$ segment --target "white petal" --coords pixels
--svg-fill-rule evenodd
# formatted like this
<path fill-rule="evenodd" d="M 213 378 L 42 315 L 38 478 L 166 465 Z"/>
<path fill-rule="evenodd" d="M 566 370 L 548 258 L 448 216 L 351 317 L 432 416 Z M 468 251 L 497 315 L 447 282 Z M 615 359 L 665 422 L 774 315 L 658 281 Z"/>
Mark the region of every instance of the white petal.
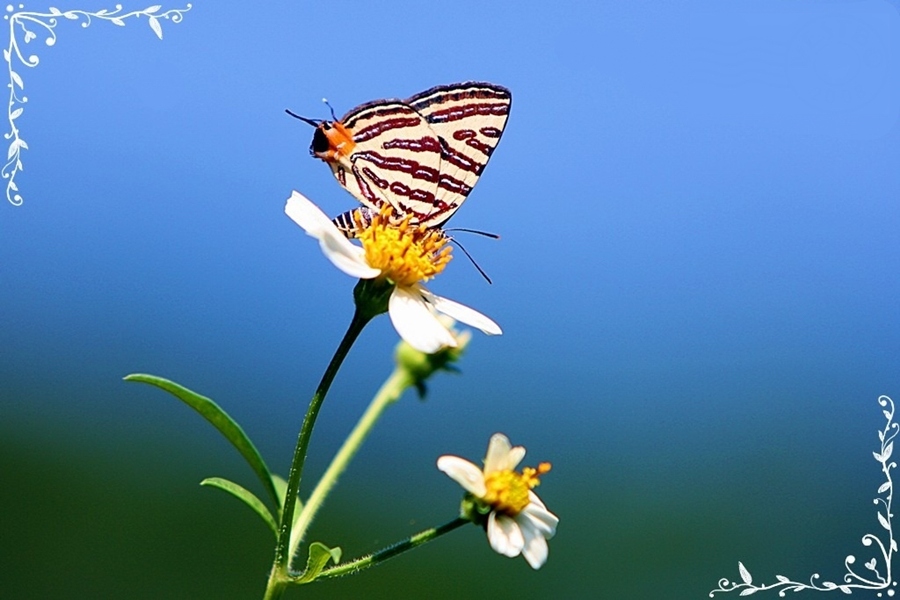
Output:
<path fill-rule="evenodd" d="M 311 201 L 299 192 L 293 191 L 291 196 L 287 201 L 285 207 L 285 213 L 296 223 L 300 226 L 311 236 L 320 239 L 324 231 L 330 227 L 337 229 L 325 213 Z"/>
<path fill-rule="evenodd" d="M 348 275 L 362 279 L 372 279 L 381 274 L 380 270 L 369 266 L 365 259 L 365 253 L 363 249 L 353 244 L 336 229 L 337 233 L 328 231 L 320 239 L 320 247 L 325 255 L 335 266 Z"/>
<path fill-rule="evenodd" d="M 489 516 L 487 532 L 491 546 L 496 552 L 505 556 L 512 557 L 518 556 L 521 552 L 524 545 L 525 541 L 519 526 L 513 519 L 506 515 L 499 514 L 492 510 Z"/>
<path fill-rule="evenodd" d="M 526 525 L 519 520 L 524 539 L 522 551 L 522 555 L 533 569 L 537 570 L 546 562 L 548 555 L 548 545 L 544 536 L 538 531 L 533 528 Z"/>
<path fill-rule="evenodd" d="M 462 458 L 450 455 L 444 455 L 439 458 L 437 462 L 437 467 L 459 484 L 467 491 L 480 498 L 484 496 L 486 492 L 484 477 L 482 472 L 476 465 Z"/>
<path fill-rule="evenodd" d="M 522 446 L 517 446 L 510 449 L 507 458 L 507 469 L 513 470 L 517 467 L 524 457 L 526 453 L 526 449 Z"/>
<path fill-rule="evenodd" d="M 508 456 L 511 446 L 507 437 L 501 433 L 495 433 L 490 439 L 484 463 L 485 463 L 484 472 L 491 473 L 496 471 L 507 470 Z"/>
<path fill-rule="evenodd" d="M 529 499 L 530 503 L 535 505 L 545 510 L 546 510 L 546 506 L 544 504 L 533 490 L 529 490 Z"/>
<path fill-rule="evenodd" d="M 521 446 L 511 447 L 509 440 L 505 435 L 498 433 L 491 437 L 487 454 L 485 460 L 485 473 L 506 470 L 514 470 L 525 456 L 526 452 L 525 448 Z"/>
<path fill-rule="evenodd" d="M 434 353 L 444 347 L 456 347 L 457 343 L 450 331 L 442 324 L 414 288 L 409 289 L 398 286 L 394 289 L 389 300 L 389 312 L 391 320 L 395 328 L 402 338 L 414 348 L 425 353 Z"/>
<path fill-rule="evenodd" d="M 502 334 L 502 330 L 496 323 L 486 316 L 473 309 L 451 300 L 435 295 L 422 286 L 418 286 L 419 290 L 428 302 L 438 311 L 460 322 L 479 329 L 487 334 L 494 335 L 498 335 Z"/>
<path fill-rule="evenodd" d="M 536 497 L 531 491 L 530 494 L 532 501 L 516 518 L 520 520 L 520 524 L 526 520 L 530 523 L 533 528 L 547 538 L 552 538 L 555 534 L 559 519 L 557 516 L 550 512 L 539 502 L 533 502 Z"/>
<path fill-rule="evenodd" d="M 320 247 L 328 259 L 343 272 L 354 277 L 369 279 L 379 276 L 380 271 L 371 267 L 366 263 L 363 249 L 351 243 L 319 208 L 299 192 L 294 191 L 285 206 L 285 213 L 311 236 L 319 240 Z"/>

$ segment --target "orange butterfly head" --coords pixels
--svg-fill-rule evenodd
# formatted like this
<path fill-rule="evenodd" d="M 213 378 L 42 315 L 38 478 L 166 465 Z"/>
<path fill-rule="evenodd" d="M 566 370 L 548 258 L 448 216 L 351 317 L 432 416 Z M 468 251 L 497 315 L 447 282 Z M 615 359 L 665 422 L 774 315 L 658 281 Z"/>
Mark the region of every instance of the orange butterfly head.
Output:
<path fill-rule="evenodd" d="M 349 155 L 353 152 L 355 145 L 352 132 L 339 121 L 315 120 L 300 116 L 286 109 L 287 114 L 315 127 L 315 131 L 310 147 L 310 155 L 329 163 L 341 163 L 348 162 Z"/>
<path fill-rule="evenodd" d="M 327 162 L 341 162 L 353 152 L 355 145 L 352 133 L 339 121 L 323 121 L 316 128 L 310 147 L 310 154 Z"/>

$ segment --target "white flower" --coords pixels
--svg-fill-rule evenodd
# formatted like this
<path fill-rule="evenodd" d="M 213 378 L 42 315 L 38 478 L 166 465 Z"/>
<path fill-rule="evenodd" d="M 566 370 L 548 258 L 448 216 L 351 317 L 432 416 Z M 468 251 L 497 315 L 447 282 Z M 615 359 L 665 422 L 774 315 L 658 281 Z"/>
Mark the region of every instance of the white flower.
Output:
<path fill-rule="evenodd" d="M 506 435 L 498 433 L 491 437 L 483 469 L 464 459 L 450 455 L 439 457 L 437 467 L 453 479 L 475 498 L 476 502 L 489 511 L 486 528 L 490 544 L 496 552 L 509 557 L 522 555 L 533 569 L 538 569 L 546 562 L 548 555 L 548 540 L 555 535 L 559 518 L 548 511 L 543 503 L 531 489 L 539 484 L 538 476 L 550 470 L 550 463 L 542 463 L 536 468 L 525 467 L 520 474 L 514 470 L 525 456 L 525 448 L 521 446 L 512 447 Z M 477 510 L 465 516 L 471 519 L 481 512 Z"/>
<path fill-rule="evenodd" d="M 349 275 L 362 279 L 386 278 L 395 284 L 388 303 L 388 311 L 393 325 L 402 338 L 417 350 L 431 354 L 445 347 L 457 347 L 457 341 L 448 328 L 438 320 L 438 313 L 444 314 L 459 322 L 475 327 L 488 334 L 497 335 L 502 333 L 500 327 L 489 318 L 470 308 L 432 293 L 420 283 L 440 272 L 449 260 L 449 247 L 442 249 L 447 240 L 440 231 L 411 227 L 406 224 L 387 226 L 376 217 L 370 227 L 373 241 L 366 247 L 357 246 L 350 241 L 319 208 L 299 192 L 294 191 L 285 206 L 285 213 L 312 237 L 318 239 L 323 253 L 338 268 Z"/>

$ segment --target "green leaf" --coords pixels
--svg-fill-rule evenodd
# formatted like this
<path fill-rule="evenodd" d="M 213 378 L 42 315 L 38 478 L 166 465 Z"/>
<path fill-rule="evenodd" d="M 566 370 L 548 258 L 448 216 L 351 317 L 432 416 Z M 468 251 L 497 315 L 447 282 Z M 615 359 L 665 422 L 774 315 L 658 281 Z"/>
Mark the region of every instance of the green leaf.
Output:
<path fill-rule="evenodd" d="M 294 583 L 301 584 L 309 583 L 315 580 L 331 559 L 337 565 L 340 561 L 342 550 L 338 547 L 332 549 L 319 542 L 312 542 L 309 548 L 309 555 L 305 571 L 297 578 L 292 580 Z"/>
<path fill-rule="evenodd" d="M 215 487 L 227 492 L 242 501 L 257 513 L 266 523 L 271 529 L 277 540 L 278 534 L 278 527 L 274 518 L 264 503 L 257 498 L 253 493 L 238 484 L 222 478 L 216 477 L 212 477 L 203 480 L 199 485 Z"/>
<path fill-rule="evenodd" d="M 195 410 L 216 428 L 237 449 L 260 479 L 266 491 L 280 511 L 281 503 L 281 497 L 276 490 L 269 470 L 260 454 L 243 430 L 226 412 L 213 401 L 167 379 L 147 374 L 130 374 L 125 377 L 124 381 L 133 381 L 146 383 L 157 387 L 173 395 Z"/>

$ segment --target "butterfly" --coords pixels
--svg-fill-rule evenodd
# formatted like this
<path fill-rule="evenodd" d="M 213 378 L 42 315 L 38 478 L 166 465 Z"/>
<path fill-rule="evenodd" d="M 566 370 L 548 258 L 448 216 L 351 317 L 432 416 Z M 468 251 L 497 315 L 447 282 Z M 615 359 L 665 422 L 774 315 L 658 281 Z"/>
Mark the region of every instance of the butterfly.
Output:
<path fill-rule="evenodd" d="M 412 223 L 439 228 L 458 210 L 478 180 L 503 133 L 511 105 L 511 92 L 503 86 L 483 82 L 465 82 L 434 87 L 404 100 L 390 99 L 372 101 L 353 108 L 339 120 L 315 120 L 288 113 L 315 127 L 309 153 L 328 164 L 339 184 L 359 200 L 364 207 L 341 214 L 333 221 L 350 238 L 358 228 L 369 222 L 373 213 L 390 204 L 398 221 L 409 216 Z"/>

